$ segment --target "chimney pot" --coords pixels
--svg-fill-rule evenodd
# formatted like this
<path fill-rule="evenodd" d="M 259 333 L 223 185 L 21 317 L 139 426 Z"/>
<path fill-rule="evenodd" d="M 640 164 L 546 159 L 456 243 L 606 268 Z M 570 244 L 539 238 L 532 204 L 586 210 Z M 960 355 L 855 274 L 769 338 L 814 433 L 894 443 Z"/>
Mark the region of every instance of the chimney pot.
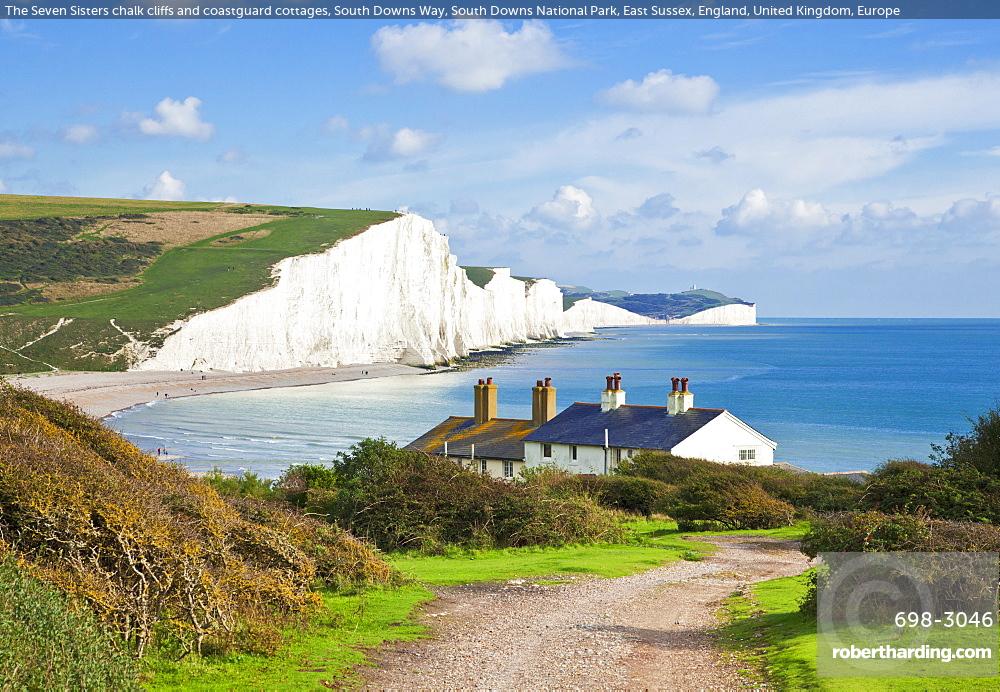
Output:
<path fill-rule="evenodd" d="M 613 388 L 613 376 L 608 375 L 610 376 L 606 376 L 606 389 L 608 390 L 612 390 Z"/>
<path fill-rule="evenodd" d="M 480 378 L 478 381 L 478 384 L 481 385 L 485 384 L 485 383 L 484 379 Z"/>
<path fill-rule="evenodd" d="M 673 392 L 677 392 L 679 389 L 679 378 L 677 377 L 673 377 L 671 378 L 672 390 Z"/>
<path fill-rule="evenodd" d="M 540 380 L 536 380 L 536 386 L 538 387 L 542 387 L 543 385 L 543 381 L 539 379 Z"/>
<path fill-rule="evenodd" d="M 486 380 L 486 384 L 493 384 L 493 378 L 491 377 L 487 377 Z"/>
<path fill-rule="evenodd" d="M 544 386 L 548 387 L 552 386 L 552 378 L 547 376 L 544 380 Z"/>
<path fill-rule="evenodd" d="M 689 379 L 686 377 L 682 378 L 681 377 L 681 382 L 682 392 L 687 392 L 688 390 L 688 385 Z"/>

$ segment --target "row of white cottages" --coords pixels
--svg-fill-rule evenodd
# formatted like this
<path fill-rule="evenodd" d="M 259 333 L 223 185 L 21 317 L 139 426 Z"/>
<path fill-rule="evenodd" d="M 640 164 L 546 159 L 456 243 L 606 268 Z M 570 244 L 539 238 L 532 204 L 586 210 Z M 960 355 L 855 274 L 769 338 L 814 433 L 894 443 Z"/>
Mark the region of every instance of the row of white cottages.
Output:
<path fill-rule="evenodd" d="M 600 403 L 575 403 L 556 414 L 556 389 L 549 378 L 538 381 L 532 389 L 532 420 L 498 417 L 498 387 L 490 377 L 474 385 L 474 416 L 451 416 L 405 447 L 446 457 L 485 473 L 504 478 L 514 478 L 523 468 L 550 465 L 578 474 L 605 474 L 613 472 L 620 461 L 646 450 L 667 452 L 679 457 L 704 459 L 722 463 L 772 465 L 777 444 L 725 409 L 694 407 L 694 396 L 688 387 L 688 378 L 673 378 L 666 406 L 628 405 L 619 372 L 607 377 Z"/>

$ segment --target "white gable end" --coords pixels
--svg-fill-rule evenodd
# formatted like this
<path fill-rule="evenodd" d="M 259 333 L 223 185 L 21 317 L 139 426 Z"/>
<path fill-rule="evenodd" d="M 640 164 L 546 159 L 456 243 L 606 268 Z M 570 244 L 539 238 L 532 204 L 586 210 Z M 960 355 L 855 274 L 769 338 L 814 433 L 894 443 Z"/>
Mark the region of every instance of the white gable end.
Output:
<path fill-rule="evenodd" d="M 752 428 L 727 411 L 700 428 L 674 447 L 670 452 L 675 456 L 687 458 L 703 459 L 723 463 L 741 463 L 753 465 L 769 465 L 773 463 L 775 449 L 777 444 Z"/>

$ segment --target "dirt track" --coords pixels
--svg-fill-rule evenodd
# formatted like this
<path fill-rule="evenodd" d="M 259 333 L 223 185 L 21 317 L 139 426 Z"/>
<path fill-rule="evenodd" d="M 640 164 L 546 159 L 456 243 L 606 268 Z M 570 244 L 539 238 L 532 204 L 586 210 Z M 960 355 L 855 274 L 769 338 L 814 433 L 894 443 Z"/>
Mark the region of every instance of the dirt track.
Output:
<path fill-rule="evenodd" d="M 799 573 L 808 565 L 794 543 L 747 537 L 717 537 L 709 539 L 720 547 L 714 556 L 699 562 L 683 561 L 628 577 L 548 586 L 519 581 L 443 589 L 424 616 L 434 630 L 434 639 L 391 646 L 380 657 L 378 668 L 369 672 L 367 682 L 370 689 L 606 689 L 729 690 L 745 687 L 735 669 L 725 663 L 710 634 L 720 601 L 751 582 Z"/>

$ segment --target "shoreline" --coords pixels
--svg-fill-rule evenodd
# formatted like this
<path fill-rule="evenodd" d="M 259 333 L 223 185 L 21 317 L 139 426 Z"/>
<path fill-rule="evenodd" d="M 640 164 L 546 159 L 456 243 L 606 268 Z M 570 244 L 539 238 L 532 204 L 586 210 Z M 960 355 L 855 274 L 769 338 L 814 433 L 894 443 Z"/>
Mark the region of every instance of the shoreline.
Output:
<path fill-rule="evenodd" d="M 395 363 L 373 364 L 347 365 L 335 368 L 304 368 L 246 373 L 214 371 L 65 371 L 4 377 L 5 381 L 55 399 L 63 400 L 78 406 L 87 414 L 103 419 L 125 410 L 151 402 L 221 393 L 316 385 L 411 374 L 427 374 L 427 369 Z"/>

